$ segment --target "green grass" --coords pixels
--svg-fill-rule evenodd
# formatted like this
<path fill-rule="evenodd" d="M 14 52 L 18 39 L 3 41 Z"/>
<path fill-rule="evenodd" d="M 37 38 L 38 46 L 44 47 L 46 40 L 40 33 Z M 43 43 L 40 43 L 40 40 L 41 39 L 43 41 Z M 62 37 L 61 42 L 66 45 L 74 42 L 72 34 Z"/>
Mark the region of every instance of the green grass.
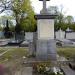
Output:
<path fill-rule="evenodd" d="M 7 50 L 6 48 L 2 48 L 1 46 L 0 50 L 0 54 L 1 53 Z"/>
<path fill-rule="evenodd" d="M 70 57 L 71 56 L 75 55 L 75 47 L 64 47 L 60 48 L 57 48 L 57 51 L 60 56 Z"/>
<path fill-rule="evenodd" d="M 27 49 L 25 48 L 21 48 L 17 47 L 19 48 L 2 48 L 5 50 L 7 50 L 8 49 L 9 51 L 5 53 L 5 54 L 0 57 L 0 61 L 2 61 L 6 59 L 10 60 L 20 58 L 24 56 L 27 56 L 28 52 L 27 54 Z M 1 49 L 1 48 L 0 47 L 0 49 Z"/>
<path fill-rule="evenodd" d="M 2 48 L 4 47 L 0 48 L 0 53 L 5 52 L 3 51 L 9 50 L 9 51 L 0 57 L 0 61 L 4 61 L 6 59 L 11 60 L 23 57 L 23 56 L 27 56 L 28 54 L 27 50 L 29 49 L 25 48 L 19 48 L 21 47 L 15 48 Z M 69 57 L 73 55 L 75 55 L 75 47 L 64 47 L 60 48 L 57 48 L 57 51 L 60 56 Z"/>

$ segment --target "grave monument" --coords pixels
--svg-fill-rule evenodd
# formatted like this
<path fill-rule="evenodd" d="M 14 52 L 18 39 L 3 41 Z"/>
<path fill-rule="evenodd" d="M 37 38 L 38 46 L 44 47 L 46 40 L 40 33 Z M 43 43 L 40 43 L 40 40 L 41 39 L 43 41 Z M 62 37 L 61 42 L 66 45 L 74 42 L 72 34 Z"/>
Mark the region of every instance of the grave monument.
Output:
<path fill-rule="evenodd" d="M 56 59 L 56 53 L 57 55 L 56 48 L 56 44 L 54 38 L 54 20 L 56 16 L 55 14 L 51 14 L 47 13 L 46 2 L 46 1 L 50 1 L 48 0 L 40 0 L 38 1 L 43 1 L 43 9 L 41 13 L 39 15 L 35 15 L 35 19 L 37 19 L 37 34 L 36 47 L 36 53 L 35 51 L 36 55 L 36 59 L 39 60 L 51 60 L 55 61 Z"/>

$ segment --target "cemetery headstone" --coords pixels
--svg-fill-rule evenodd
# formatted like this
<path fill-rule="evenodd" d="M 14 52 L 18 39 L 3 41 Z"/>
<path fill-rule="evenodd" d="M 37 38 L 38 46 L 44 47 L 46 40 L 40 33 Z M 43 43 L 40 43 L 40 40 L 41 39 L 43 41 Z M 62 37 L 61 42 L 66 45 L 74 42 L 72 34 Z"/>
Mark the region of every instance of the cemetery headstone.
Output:
<path fill-rule="evenodd" d="M 25 37 L 24 32 L 24 31 L 19 32 L 21 33 L 15 33 L 15 40 L 22 41 L 24 41 L 24 35 Z"/>
<path fill-rule="evenodd" d="M 43 12 L 40 14 L 39 15 L 35 15 L 35 17 L 37 20 L 37 35 L 36 48 L 36 56 L 37 60 L 48 60 L 48 59 L 52 60 L 56 60 L 56 46 L 54 38 L 54 20 L 56 16 L 55 14 L 53 15 L 47 14 L 47 13 L 46 9 L 47 11 L 46 6 L 46 1 L 50 1 L 48 0 L 41 0 L 39 1 L 43 1 Z"/>
<path fill-rule="evenodd" d="M 60 30 L 59 30 L 55 32 L 56 39 L 60 39 L 59 40 L 61 39 L 65 39 L 65 31 L 61 30 L 61 27 Z"/>

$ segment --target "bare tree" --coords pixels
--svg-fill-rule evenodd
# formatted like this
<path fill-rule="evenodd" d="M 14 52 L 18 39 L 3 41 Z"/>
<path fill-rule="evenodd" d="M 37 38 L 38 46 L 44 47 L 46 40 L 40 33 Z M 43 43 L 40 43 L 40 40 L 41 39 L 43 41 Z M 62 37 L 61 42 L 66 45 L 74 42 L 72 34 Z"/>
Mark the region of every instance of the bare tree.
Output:
<path fill-rule="evenodd" d="M 12 0 L 0 0 L 0 14 L 6 10 L 12 10 Z"/>

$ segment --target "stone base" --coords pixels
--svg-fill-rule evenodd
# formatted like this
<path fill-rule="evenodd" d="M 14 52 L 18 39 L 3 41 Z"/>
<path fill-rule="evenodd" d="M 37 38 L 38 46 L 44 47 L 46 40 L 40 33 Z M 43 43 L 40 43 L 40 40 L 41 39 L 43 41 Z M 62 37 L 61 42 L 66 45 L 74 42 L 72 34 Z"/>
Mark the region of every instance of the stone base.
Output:
<path fill-rule="evenodd" d="M 56 50 L 56 44 L 54 40 L 52 39 L 50 40 L 37 40 L 36 49 L 36 58 L 39 60 L 51 60 L 55 61 L 56 59 L 56 53 L 57 55 Z"/>
<path fill-rule="evenodd" d="M 30 42 L 29 45 L 29 55 L 34 56 L 35 54 L 35 48 L 33 42 Z"/>
<path fill-rule="evenodd" d="M 45 14 L 47 15 L 43 14 L 45 15 L 40 14 L 39 15 L 35 15 L 34 18 L 37 19 L 55 19 L 57 15 L 55 15 Z"/>

